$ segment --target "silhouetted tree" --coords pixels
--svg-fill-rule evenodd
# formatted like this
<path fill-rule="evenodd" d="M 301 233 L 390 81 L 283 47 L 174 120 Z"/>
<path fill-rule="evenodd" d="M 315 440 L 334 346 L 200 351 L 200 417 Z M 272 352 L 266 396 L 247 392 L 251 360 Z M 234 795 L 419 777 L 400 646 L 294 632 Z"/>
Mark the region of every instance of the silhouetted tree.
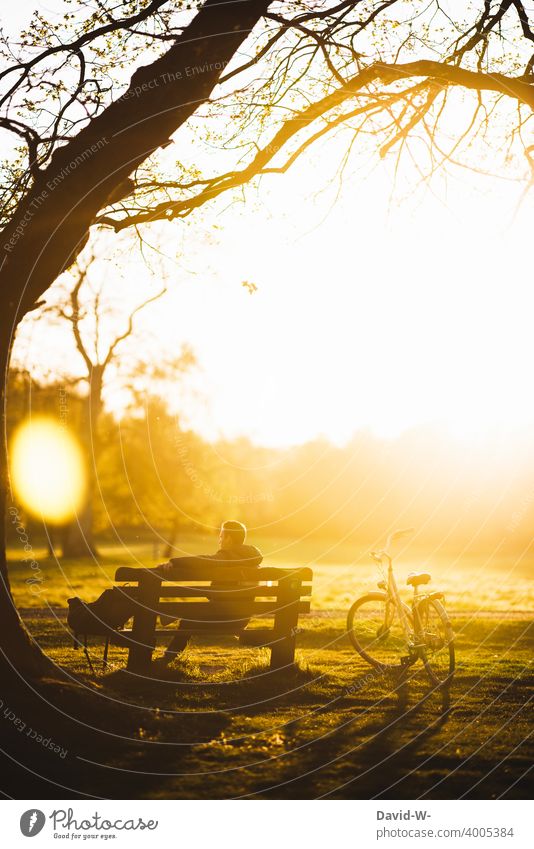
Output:
<path fill-rule="evenodd" d="M 76 21 L 74 38 L 38 16 L 21 42 L 20 57 L 14 59 L 10 48 L 5 53 L 8 64 L 0 74 L 5 90 L 0 100 L 1 126 L 26 145 L 27 161 L 23 163 L 21 149 L 5 167 L 3 255 L 0 271 L 0 400 L 5 422 L 5 382 L 15 329 L 61 272 L 70 266 L 89 236 L 89 229 L 102 209 L 130 194 L 135 183 L 129 177 L 155 151 L 169 144 L 171 136 L 205 100 L 218 82 L 224 69 L 269 5 L 268 0 L 229 4 L 220 0 L 207 0 L 191 18 L 187 3 L 174 4 L 165 11 L 165 0 L 150 0 L 132 14 L 130 3 L 85 3 L 86 19 L 73 15 L 68 18 Z M 3 533 L 0 542 L 0 649 L 27 672 L 48 668 L 43 655 L 29 638 L 18 615 L 10 592 Z M 152 54 L 151 61 L 138 67 L 121 96 L 116 97 L 107 72 L 117 77 L 123 64 L 135 62 L 144 47 Z M 0 453 L 0 515 L 5 515 L 7 490 L 7 459 L 5 442 Z M 78 67 L 77 79 L 65 85 L 65 78 Z M 20 103 L 29 103 L 28 111 L 21 116 Z M 198 69 L 187 77 L 186 68 Z"/>
<path fill-rule="evenodd" d="M 83 361 L 85 372 L 82 379 L 87 384 L 87 390 L 80 430 L 86 461 L 88 481 L 86 502 L 75 520 L 66 524 L 61 531 L 62 556 L 69 557 L 96 555 L 93 527 L 93 510 L 97 484 L 97 466 L 100 449 L 99 423 L 103 407 L 103 394 L 106 372 L 116 359 L 122 343 L 134 333 L 134 317 L 147 306 L 164 295 L 166 288 L 136 306 L 125 319 L 125 327 L 103 345 L 101 326 L 106 307 L 103 295 L 103 284 L 88 294 L 82 290 L 87 289 L 88 273 L 95 256 L 90 255 L 84 259 L 78 258 L 72 273 L 73 283 L 67 287 L 65 300 L 50 308 L 51 312 L 70 325 L 76 349 Z M 84 322 L 90 311 L 92 320 L 89 331 L 84 331 Z"/>

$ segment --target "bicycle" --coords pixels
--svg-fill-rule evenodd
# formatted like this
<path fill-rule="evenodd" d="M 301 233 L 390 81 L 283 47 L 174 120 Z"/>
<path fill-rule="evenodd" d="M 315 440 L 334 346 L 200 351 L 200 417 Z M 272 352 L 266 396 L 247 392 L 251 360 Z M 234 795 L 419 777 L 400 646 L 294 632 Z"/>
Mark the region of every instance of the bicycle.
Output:
<path fill-rule="evenodd" d="M 371 556 L 378 564 L 384 578 L 378 584 L 379 592 L 370 592 L 355 601 L 348 612 L 347 631 L 353 646 L 363 659 L 381 673 L 399 671 L 404 674 L 420 659 L 433 685 L 443 689 L 450 686 L 454 674 L 455 664 L 454 634 L 443 603 L 443 592 L 425 592 L 420 589 L 431 581 L 431 576 L 429 572 L 410 573 L 406 582 L 414 591 L 411 608 L 401 600 L 394 574 L 392 557 L 389 552 L 394 541 L 411 533 L 413 528 L 394 532 L 390 535 L 383 550 L 371 552 Z M 387 563 L 387 575 L 382 571 Z"/>

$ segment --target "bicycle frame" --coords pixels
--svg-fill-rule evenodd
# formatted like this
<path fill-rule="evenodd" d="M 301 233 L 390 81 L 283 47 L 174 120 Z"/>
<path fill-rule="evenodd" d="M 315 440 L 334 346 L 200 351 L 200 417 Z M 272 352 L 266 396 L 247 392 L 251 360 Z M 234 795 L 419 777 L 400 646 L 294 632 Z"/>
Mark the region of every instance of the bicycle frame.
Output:
<path fill-rule="evenodd" d="M 413 617 L 413 630 L 407 619 L 405 605 L 402 601 L 397 585 L 393 570 L 392 558 L 384 551 L 378 554 L 372 553 L 374 558 L 383 565 L 383 559 L 388 562 L 386 592 L 388 597 L 395 606 L 403 631 L 408 651 L 417 658 L 419 654 L 423 629 L 420 617 L 419 608 L 420 604 L 430 598 L 443 598 L 443 593 L 437 591 L 429 593 L 420 591 L 418 586 L 414 587 L 411 606 Z M 389 624 L 386 620 L 385 624 L 386 628 Z"/>
<path fill-rule="evenodd" d="M 380 671 L 399 669 L 405 670 L 421 659 L 427 673 L 435 686 L 450 686 L 455 666 L 454 637 L 448 616 L 442 603 L 444 593 L 437 591 L 427 591 L 426 586 L 430 579 L 430 573 L 414 574 L 407 582 L 413 586 L 413 594 L 410 607 L 402 600 L 393 569 L 393 559 L 390 553 L 391 542 L 408 532 L 402 531 L 389 535 L 385 549 L 370 552 L 372 557 L 378 565 L 383 579 L 378 584 L 381 593 L 370 592 L 355 600 L 347 615 L 347 628 L 350 640 L 363 659 Z"/>
<path fill-rule="evenodd" d="M 388 595 L 392 600 L 398 613 L 408 650 L 413 649 L 413 636 L 418 634 L 420 630 L 419 623 L 419 617 L 417 611 L 417 602 L 421 597 L 418 591 L 418 587 L 414 587 L 414 595 L 412 603 L 412 609 L 414 620 L 414 629 L 412 630 L 406 616 L 406 612 L 399 592 L 393 570 L 393 562 L 389 552 L 392 542 L 395 540 L 413 533 L 413 527 L 395 532 L 389 535 L 384 549 L 378 552 L 371 552 L 371 555 L 379 564 L 383 569 L 384 561 L 387 561 L 387 572 L 386 591 Z"/>
<path fill-rule="evenodd" d="M 387 582 L 387 590 L 388 595 L 393 601 L 397 610 L 404 634 L 407 645 L 410 646 L 412 633 L 406 615 L 396 582 L 393 570 L 392 558 L 383 551 L 381 554 L 381 563 L 383 558 L 388 561 Z"/>
<path fill-rule="evenodd" d="M 393 571 L 393 564 L 390 556 L 389 558 L 388 573 L 388 593 L 393 599 L 395 603 L 406 641 L 407 645 L 410 645 L 411 632 L 410 625 L 406 617 L 406 613 L 402 602 Z"/>

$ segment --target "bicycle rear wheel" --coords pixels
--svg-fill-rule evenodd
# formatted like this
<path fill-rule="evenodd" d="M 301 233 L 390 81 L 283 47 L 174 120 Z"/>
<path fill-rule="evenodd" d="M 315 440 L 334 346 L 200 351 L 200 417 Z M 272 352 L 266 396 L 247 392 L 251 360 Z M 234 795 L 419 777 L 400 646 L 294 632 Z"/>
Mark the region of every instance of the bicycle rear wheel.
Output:
<path fill-rule="evenodd" d="M 431 598 L 423 600 L 418 606 L 417 611 L 420 630 L 423 640 L 423 661 L 427 674 L 434 685 L 441 687 L 447 687 L 451 682 L 454 674 L 455 664 L 455 657 L 454 636 L 451 624 L 445 609 L 440 600 Z"/>
<path fill-rule="evenodd" d="M 399 667 L 402 658 L 407 656 L 408 649 L 404 632 L 396 607 L 386 593 L 372 592 L 358 599 L 350 608 L 347 619 L 347 631 L 352 645 L 364 660 L 378 671 L 385 671 Z M 403 605 L 410 629 L 413 630 L 411 613 L 407 607 Z"/>

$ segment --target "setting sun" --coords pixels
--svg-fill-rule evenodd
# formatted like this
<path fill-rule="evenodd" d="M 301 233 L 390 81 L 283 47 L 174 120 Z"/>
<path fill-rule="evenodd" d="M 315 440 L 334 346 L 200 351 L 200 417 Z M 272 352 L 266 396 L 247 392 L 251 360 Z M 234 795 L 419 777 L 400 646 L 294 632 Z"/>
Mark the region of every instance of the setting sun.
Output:
<path fill-rule="evenodd" d="M 68 520 L 74 516 L 82 503 L 86 486 L 83 458 L 79 447 L 73 436 L 65 428 L 50 420 L 43 418 L 28 421 L 19 428 L 13 440 L 11 467 L 13 486 L 17 497 L 27 510 L 51 522 L 60 523 Z"/>

